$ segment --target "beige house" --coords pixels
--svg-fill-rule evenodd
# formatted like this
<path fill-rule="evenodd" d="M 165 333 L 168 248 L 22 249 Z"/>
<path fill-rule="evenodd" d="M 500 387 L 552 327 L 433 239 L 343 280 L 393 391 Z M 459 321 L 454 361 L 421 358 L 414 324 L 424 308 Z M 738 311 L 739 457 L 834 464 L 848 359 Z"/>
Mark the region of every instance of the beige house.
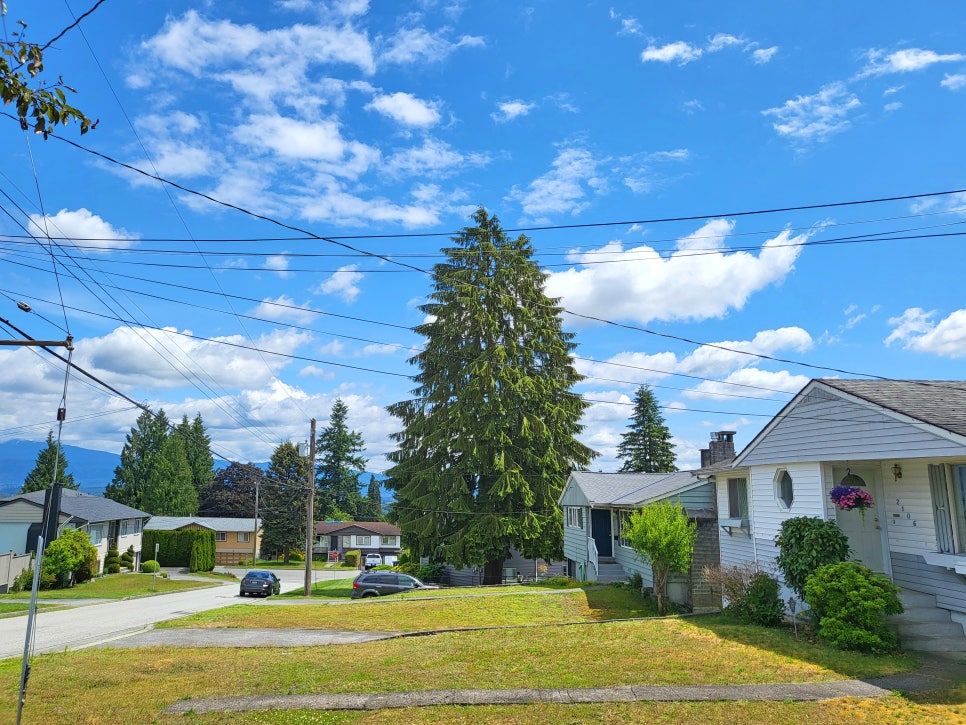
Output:
<path fill-rule="evenodd" d="M 211 530 L 215 532 L 216 553 L 215 558 L 216 565 L 236 565 L 257 558 L 261 545 L 262 532 L 261 522 L 251 518 L 189 517 L 153 516 L 145 526 L 145 530 L 158 530 L 167 531 L 201 529 Z"/>

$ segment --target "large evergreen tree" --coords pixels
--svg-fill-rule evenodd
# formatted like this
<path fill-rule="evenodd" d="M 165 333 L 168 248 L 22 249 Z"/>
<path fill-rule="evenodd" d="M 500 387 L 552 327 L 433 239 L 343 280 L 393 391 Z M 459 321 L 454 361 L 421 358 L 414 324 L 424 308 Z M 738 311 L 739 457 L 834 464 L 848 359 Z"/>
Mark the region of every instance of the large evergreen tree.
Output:
<path fill-rule="evenodd" d="M 673 450 L 674 446 L 670 441 L 670 433 L 662 415 L 656 398 L 648 386 L 642 385 L 635 394 L 633 416 L 627 432 L 622 434 L 622 442 L 618 445 L 617 456 L 625 462 L 619 472 L 658 473 L 672 472 L 677 469 Z"/>
<path fill-rule="evenodd" d="M 317 520 L 344 516 L 352 520 L 357 518 L 364 509 L 360 486 L 359 476 L 365 469 L 366 459 L 359 454 L 366 449 L 361 434 L 349 429 L 347 422 L 348 406 L 340 399 L 336 399 L 331 410 L 329 425 L 323 428 L 317 439 L 316 450 L 316 483 L 315 514 Z"/>
<path fill-rule="evenodd" d="M 200 412 L 190 423 L 186 415 L 174 430 L 174 435 L 180 436 L 184 443 L 186 457 L 192 474 L 192 483 L 200 499 L 205 490 L 209 487 L 214 479 L 214 462 L 210 449 L 211 440 L 207 433 Z"/>
<path fill-rule="evenodd" d="M 418 368 L 413 398 L 391 405 L 388 410 L 403 422 L 403 430 L 393 435 L 399 447 L 390 454 L 389 487 L 397 493 L 392 513 L 412 554 L 459 566 L 484 565 L 484 582 L 499 582 L 511 546 L 527 557 L 560 558 L 562 554 L 562 522 L 557 500 L 569 471 L 587 464 L 595 453 L 576 440 L 585 403 L 571 389 L 581 379 L 571 363 L 572 334 L 563 331 L 559 304 L 544 293 L 545 274 L 532 259 L 533 250 L 528 237 L 508 238 L 497 220 L 481 208 L 474 215 L 475 225 L 464 229 L 445 253 L 446 261 L 434 267 L 434 287 L 429 302 L 421 307 L 428 321 L 415 329 L 427 339 L 423 350 L 409 361 Z"/>
<path fill-rule="evenodd" d="M 162 408 L 156 415 L 150 411 L 142 412 L 128 435 L 121 453 L 121 463 L 116 467 L 113 481 L 105 488 L 105 496 L 118 502 L 143 510 L 143 500 L 145 489 L 162 453 L 163 444 L 168 435 L 168 419 Z"/>
<path fill-rule="evenodd" d="M 360 517 L 367 521 L 381 521 L 384 515 L 381 496 L 381 488 L 379 482 L 371 473 L 366 496 L 363 500 L 363 515 Z"/>
<path fill-rule="evenodd" d="M 289 441 L 278 446 L 272 454 L 269 470 L 262 488 L 259 510 L 262 526 L 262 538 L 261 549 L 263 557 L 281 554 L 287 564 L 290 551 L 304 549 L 309 464 L 306 458 L 300 455 L 297 446 Z"/>
<path fill-rule="evenodd" d="M 46 489 L 54 483 L 61 483 L 65 488 L 76 489 L 80 486 L 75 483 L 72 474 L 67 473 L 68 462 L 63 450 L 59 448 L 50 429 L 47 436 L 46 447 L 38 452 L 34 469 L 30 471 L 26 477 L 20 493 L 28 493 Z"/>
<path fill-rule="evenodd" d="M 158 456 L 146 480 L 141 502 L 141 508 L 154 515 L 169 516 L 190 516 L 196 514 L 198 509 L 198 494 L 193 484 L 191 468 L 186 454 L 184 440 L 176 434 L 171 434 L 163 442 L 160 456 Z"/>
<path fill-rule="evenodd" d="M 228 517 L 245 518 L 254 516 L 256 487 L 260 485 L 264 477 L 264 472 L 251 463 L 233 462 L 215 474 L 212 483 L 203 490 L 199 500 L 199 515 L 214 517 Z"/>

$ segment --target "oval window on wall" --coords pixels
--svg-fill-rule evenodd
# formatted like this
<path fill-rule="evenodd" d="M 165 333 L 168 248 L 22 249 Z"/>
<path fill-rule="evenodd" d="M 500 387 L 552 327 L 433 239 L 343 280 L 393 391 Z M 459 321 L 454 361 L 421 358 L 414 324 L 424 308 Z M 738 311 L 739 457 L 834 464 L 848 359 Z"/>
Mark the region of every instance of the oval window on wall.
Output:
<path fill-rule="evenodd" d="M 794 500 L 794 494 L 792 477 L 786 469 L 780 469 L 776 472 L 775 479 L 775 492 L 776 498 L 781 506 L 787 510 L 791 508 Z"/>

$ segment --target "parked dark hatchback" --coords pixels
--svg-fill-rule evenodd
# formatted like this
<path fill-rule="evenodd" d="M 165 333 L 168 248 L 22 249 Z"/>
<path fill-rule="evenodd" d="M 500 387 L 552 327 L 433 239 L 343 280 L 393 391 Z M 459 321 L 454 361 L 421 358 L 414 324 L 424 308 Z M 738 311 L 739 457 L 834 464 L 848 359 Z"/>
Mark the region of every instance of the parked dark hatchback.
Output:
<path fill-rule="evenodd" d="M 401 573 L 389 571 L 367 571 L 359 574 L 354 581 L 351 598 L 359 598 L 381 596 L 419 589 L 438 589 L 438 586 L 424 583 L 412 576 Z"/>
<path fill-rule="evenodd" d="M 280 591 L 280 581 L 273 572 L 262 570 L 252 570 L 247 573 L 241 581 L 240 586 L 240 596 L 253 595 L 259 595 L 267 597 L 271 594 L 278 594 Z"/>

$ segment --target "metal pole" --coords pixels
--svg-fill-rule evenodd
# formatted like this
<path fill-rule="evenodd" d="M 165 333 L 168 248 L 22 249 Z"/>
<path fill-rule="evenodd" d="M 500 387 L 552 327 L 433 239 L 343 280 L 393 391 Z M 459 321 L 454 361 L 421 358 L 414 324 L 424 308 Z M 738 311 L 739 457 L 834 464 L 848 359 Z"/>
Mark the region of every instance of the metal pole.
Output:
<path fill-rule="evenodd" d="M 154 563 L 153 572 L 152 591 L 156 591 L 156 584 L 157 574 L 159 567 L 158 555 L 159 551 L 159 542 L 155 542 Z"/>
<path fill-rule="evenodd" d="M 316 419 L 312 418 L 311 423 L 311 433 L 309 449 L 308 472 L 308 490 L 306 520 L 306 541 L 304 587 L 304 596 L 310 596 L 312 589 L 312 575 L 313 559 L 312 555 L 314 538 L 314 508 L 315 474 L 316 428 Z"/>
<path fill-rule="evenodd" d="M 256 478 L 255 497 L 254 519 L 253 532 L 253 559 L 252 564 L 253 568 L 257 566 L 257 550 L 258 518 L 259 490 L 260 478 Z"/>
<path fill-rule="evenodd" d="M 21 723 L 23 706 L 25 701 L 27 683 L 30 672 L 29 658 L 32 638 L 33 624 L 36 612 L 40 573 L 45 543 L 43 536 L 39 536 L 37 542 L 37 555 L 35 561 L 30 604 L 28 610 L 28 615 L 23 657 L 16 721 L 17 725 Z"/>

